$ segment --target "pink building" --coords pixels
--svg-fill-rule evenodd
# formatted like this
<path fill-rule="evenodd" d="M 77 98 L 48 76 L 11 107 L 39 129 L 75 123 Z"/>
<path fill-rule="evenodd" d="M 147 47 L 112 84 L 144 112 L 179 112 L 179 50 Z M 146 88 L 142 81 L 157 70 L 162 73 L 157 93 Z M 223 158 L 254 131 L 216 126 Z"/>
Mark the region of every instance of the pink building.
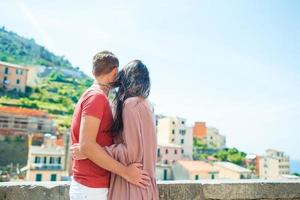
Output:
<path fill-rule="evenodd" d="M 181 159 L 183 155 L 182 148 L 181 146 L 173 144 L 158 144 L 157 155 L 157 162 L 159 163 L 168 165 L 169 164 L 174 164 L 176 161 Z"/>
<path fill-rule="evenodd" d="M 183 156 L 182 147 L 178 145 L 172 144 L 158 144 L 157 153 L 156 175 L 157 180 L 173 180 L 174 178 L 172 167 L 178 160 L 182 159 Z"/>

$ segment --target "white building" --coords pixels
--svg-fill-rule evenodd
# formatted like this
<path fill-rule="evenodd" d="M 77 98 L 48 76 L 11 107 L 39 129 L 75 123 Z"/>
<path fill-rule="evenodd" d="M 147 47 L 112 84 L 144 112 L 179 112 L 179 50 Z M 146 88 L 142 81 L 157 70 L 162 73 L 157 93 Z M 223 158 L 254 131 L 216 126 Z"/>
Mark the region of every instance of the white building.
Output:
<path fill-rule="evenodd" d="M 193 140 L 193 129 L 188 127 L 187 127 L 185 119 L 177 117 L 166 117 L 158 120 L 157 131 L 158 143 L 169 143 L 179 145 L 182 147 L 182 153 L 185 157 L 192 158 Z"/>
<path fill-rule="evenodd" d="M 44 144 L 41 146 L 31 146 L 31 139 L 29 139 L 28 163 L 27 167 L 26 180 L 31 181 L 61 181 L 63 177 L 68 176 L 68 173 L 66 167 L 65 149 L 62 140 L 57 140 L 56 136 L 51 136 L 50 134 L 46 134 Z"/>
<path fill-rule="evenodd" d="M 266 151 L 266 155 L 260 157 L 259 164 L 259 177 L 263 179 L 277 179 L 284 178 L 285 176 L 290 174 L 290 167 L 289 156 L 285 155 L 284 152 L 275 150 L 273 149 L 269 149 L 267 150 Z"/>
<path fill-rule="evenodd" d="M 208 146 L 209 147 L 211 148 L 222 149 L 226 147 L 226 139 L 224 135 L 219 134 L 219 130 L 217 128 L 213 127 L 207 127 L 207 131 L 205 136 L 204 139 L 204 140 Z"/>

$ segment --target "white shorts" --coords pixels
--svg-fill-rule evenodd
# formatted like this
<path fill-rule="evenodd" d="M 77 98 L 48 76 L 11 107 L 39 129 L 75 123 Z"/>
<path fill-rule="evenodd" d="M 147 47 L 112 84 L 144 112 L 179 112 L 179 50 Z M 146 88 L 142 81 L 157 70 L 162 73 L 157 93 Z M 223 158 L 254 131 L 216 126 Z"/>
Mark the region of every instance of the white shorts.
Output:
<path fill-rule="evenodd" d="M 71 181 L 69 196 L 70 194 L 70 200 L 107 200 L 108 190 L 108 188 L 91 188 L 83 185 L 79 183 L 74 180 Z"/>

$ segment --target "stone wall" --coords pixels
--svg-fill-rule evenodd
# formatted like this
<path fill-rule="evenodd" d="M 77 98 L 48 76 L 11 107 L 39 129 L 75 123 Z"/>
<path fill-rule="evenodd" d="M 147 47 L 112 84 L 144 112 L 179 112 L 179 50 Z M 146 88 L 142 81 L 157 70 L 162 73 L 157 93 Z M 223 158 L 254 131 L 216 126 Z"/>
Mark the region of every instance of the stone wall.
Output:
<path fill-rule="evenodd" d="M 186 200 L 208 199 L 212 200 L 216 199 L 220 200 L 224 199 L 256 199 L 287 199 L 300 200 L 300 181 L 269 181 L 255 180 L 233 181 L 222 181 L 216 180 L 214 181 L 174 181 L 158 182 L 159 191 L 161 200 Z M 68 200 L 69 182 L 8 182 L 6 183 L 0 183 L 0 200 Z"/>

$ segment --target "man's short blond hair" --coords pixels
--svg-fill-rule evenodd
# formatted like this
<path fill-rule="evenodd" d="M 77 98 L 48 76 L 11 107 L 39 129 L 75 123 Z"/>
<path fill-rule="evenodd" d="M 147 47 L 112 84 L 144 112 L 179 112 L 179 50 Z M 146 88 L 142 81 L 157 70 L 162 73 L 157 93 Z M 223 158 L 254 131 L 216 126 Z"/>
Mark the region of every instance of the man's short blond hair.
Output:
<path fill-rule="evenodd" d="M 118 59 L 112 52 L 108 51 L 100 51 L 102 52 L 98 52 L 93 58 L 93 72 L 95 76 L 98 76 L 107 74 L 111 72 L 114 68 L 118 68 L 119 67 L 119 63 Z"/>

